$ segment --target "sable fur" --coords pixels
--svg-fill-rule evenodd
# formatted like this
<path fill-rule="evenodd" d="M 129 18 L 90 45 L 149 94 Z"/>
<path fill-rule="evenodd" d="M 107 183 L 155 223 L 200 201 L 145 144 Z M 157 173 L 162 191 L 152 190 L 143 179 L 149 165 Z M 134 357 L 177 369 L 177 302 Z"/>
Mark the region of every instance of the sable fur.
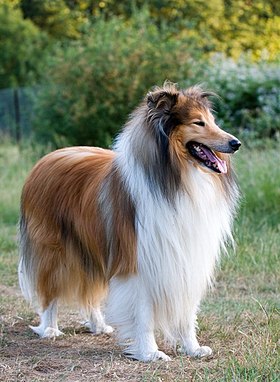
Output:
<path fill-rule="evenodd" d="M 135 241 L 135 235 L 133 215 L 133 206 L 122 187 L 120 176 L 113 165 L 114 153 L 110 151 L 85 147 L 58 150 L 46 156 L 35 166 L 25 184 L 22 194 L 22 216 L 20 226 L 23 237 L 28 237 L 28 242 L 32 242 L 29 249 L 24 252 L 27 264 L 32 264 L 32 270 L 36 273 L 35 290 L 42 302 L 42 309 L 46 308 L 52 300 L 59 297 L 64 299 L 73 298 L 72 290 L 68 291 L 69 285 L 73 286 L 73 280 L 79 280 L 76 298 L 80 301 L 90 301 L 95 298 L 96 288 L 101 286 L 105 289 L 111 274 L 120 275 L 136 272 Z M 116 208 L 111 216 L 101 214 L 100 209 L 103 203 L 107 205 L 112 202 Z M 110 254 L 111 246 L 117 248 L 112 259 Z M 99 201 L 102 186 L 104 190 L 103 201 Z M 108 237 L 105 232 L 105 225 L 110 225 Z M 129 237 L 129 242 L 123 239 Z"/>
<path fill-rule="evenodd" d="M 37 306 L 41 315 L 41 325 L 33 330 L 43 336 L 59 335 L 56 320 L 56 304 L 58 300 L 76 300 L 87 313 L 90 327 L 98 327 L 99 332 L 110 332 L 101 315 L 100 306 L 109 290 L 107 314 L 111 322 L 116 325 L 120 340 L 128 343 L 127 352 L 133 357 L 145 361 L 169 357 L 157 349 L 154 334 L 155 329 L 161 329 L 166 338 L 173 343 L 180 342 L 186 353 L 199 356 L 210 354 L 209 348 L 199 346 L 195 336 L 196 313 L 201 299 L 213 276 L 214 267 L 220 252 L 231 237 L 231 224 L 238 198 L 238 192 L 228 154 L 232 152 L 228 143 L 234 137 L 218 128 L 211 113 L 210 94 L 197 87 L 181 90 L 167 82 L 163 87 L 153 89 L 134 112 L 116 141 L 112 151 L 88 147 L 76 147 L 61 149 L 49 154 L 40 160 L 31 172 L 23 188 L 21 203 L 20 242 L 21 258 L 19 268 L 20 284 L 25 297 Z M 226 174 L 218 174 L 204 168 L 191 156 L 186 147 L 188 141 L 197 141 L 211 147 L 217 156 L 226 161 L 228 170 Z M 202 118 L 207 122 L 205 127 L 195 126 L 194 121 Z"/>

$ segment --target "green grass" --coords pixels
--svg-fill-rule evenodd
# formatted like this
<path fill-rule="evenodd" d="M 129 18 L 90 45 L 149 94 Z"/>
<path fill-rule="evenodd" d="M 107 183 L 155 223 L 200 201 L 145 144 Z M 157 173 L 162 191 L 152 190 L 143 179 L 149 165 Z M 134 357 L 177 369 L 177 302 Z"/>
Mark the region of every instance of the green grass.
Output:
<path fill-rule="evenodd" d="M 242 272 L 243 276 L 254 276 L 258 275 L 258 283 L 262 277 L 266 276 L 266 284 L 270 281 L 267 277 L 274 279 L 277 275 L 277 263 L 279 259 L 280 235 L 280 150 L 276 148 L 267 150 L 248 152 L 246 150 L 237 154 L 235 167 L 237 172 L 242 194 L 241 207 L 236 220 L 235 229 L 235 238 L 237 246 L 237 251 L 225 260 L 224 264 L 226 273 L 234 272 L 234 274 Z"/>
<path fill-rule="evenodd" d="M 279 292 L 280 278 L 279 265 L 280 231 L 280 147 L 260 151 L 243 149 L 235 157 L 235 165 L 242 193 L 242 201 L 235 226 L 236 251 L 230 250 L 229 255 L 224 257 L 217 273 L 216 287 L 209 293 L 202 305 L 199 317 L 199 336 L 202 343 L 209 344 L 214 350 L 214 356 L 206 360 L 195 360 L 170 353 L 173 359 L 171 363 L 144 364 L 128 360 L 124 358 L 112 339 L 102 337 L 96 338 L 82 332 L 78 324 L 79 318 L 71 311 L 62 311 L 61 323 L 66 334 L 65 338 L 52 342 L 36 339 L 27 327 L 36 320 L 36 316 L 22 299 L 17 284 L 17 264 L 18 260 L 16 239 L 20 194 L 25 177 L 38 156 L 38 152 L 25 148 L 21 150 L 7 142 L 0 146 L 0 381 L 3 374 L 6 381 L 28 380 L 33 381 L 95 380 L 100 381 L 240 381 L 280 381 L 280 364 L 279 347 L 280 319 Z"/>
<path fill-rule="evenodd" d="M 17 262 L 17 244 L 16 240 L 17 234 L 17 225 L 19 210 L 20 193 L 25 178 L 32 165 L 35 156 L 27 150 L 20 151 L 18 147 L 7 141 L 0 145 L 0 278 L 1 282 L 7 285 L 16 285 L 17 279 L 17 274 L 16 270 Z"/>

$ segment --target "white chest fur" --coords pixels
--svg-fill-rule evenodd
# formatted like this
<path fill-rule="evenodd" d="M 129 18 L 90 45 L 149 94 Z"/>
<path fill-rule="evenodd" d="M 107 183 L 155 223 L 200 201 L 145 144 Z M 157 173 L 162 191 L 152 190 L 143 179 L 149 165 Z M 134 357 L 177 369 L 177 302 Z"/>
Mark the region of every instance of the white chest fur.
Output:
<path fill-rule="evenodd" d="M 188 179 L 190 187 L 188 192 L 179 192 L 172 204 L 159 195 L 152 194 L 147 186 L 145 178 L 139 169 L 134 166 L 133 181 L 130 185 L 130 190 L 136 203 L 136 215 L 138 270 L 138 274 L 126 280 L 112 280 L 109 297 L 108 311 L 113 323 L 119 326 L 121 337 L 128 338 L 130 332 L 127 328 L 134 323 L 136 312 L 140 304 L 150 305 L 153 312 L 153 324 L 155 328 L 161 329 L 167 339 L 174 343 L 188 331 L 188 321 L 195 321 L 195 315 L 201 299 L 212 279 L 215 264 L 226 241 L 231 238 L 231 212 L 224 195 L 221 191 L 220 185 L 216 183 L 214 178 L 191 167 Z M 125 332 L 121 331 L 124 326 Z"/>
<path fill-rule="evenodd" d="M 178 330 L 182 326 L 191 304 L 198 304 L 207 287 L 211 283 L 214 267 L 226 239 L 230 237 L 230 227 L 231 223 L 230 212 L 224 197 L 218 192 L 212 179 L 194 169 L 191 178 L 193 184 L 191 195 L 184 193 L 178 194 L 174 206 L 162 199 L 155 199 L 146 195 L 144 203 L 139 202 L 137 231 L 138 235 L 138 254 L 139 276 L 151 296 L 160 327 L 170 325 Z"/>

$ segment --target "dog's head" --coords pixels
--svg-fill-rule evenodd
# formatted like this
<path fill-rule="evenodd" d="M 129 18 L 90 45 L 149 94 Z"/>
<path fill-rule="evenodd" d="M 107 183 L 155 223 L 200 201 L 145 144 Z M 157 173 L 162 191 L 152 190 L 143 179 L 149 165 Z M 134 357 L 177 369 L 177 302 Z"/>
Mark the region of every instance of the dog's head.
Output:
<path fill-rule="evenodd" d="M 161 88 L 156 88 L 147 95 L 148 117 L 153 126 L 161 136 L 161 141 L 168 145 L 171 153 L 173 152 L 180 160 L 185 159 L 189 160 L 197 167 L 205 171 L 225 174 L 227 171 L 227 163 L 226 158 L 223 154 L 231 154 L 238 150 L 241 144 L 237 138 L 221 129 L 215 122 L 211 109 L 211 103 L 207 97 L 214 95 L 213 93 L 205 92 L 200 86 L 196 86 L 183 90 L 178 90 L 174 84 L 167 83 Z"/>

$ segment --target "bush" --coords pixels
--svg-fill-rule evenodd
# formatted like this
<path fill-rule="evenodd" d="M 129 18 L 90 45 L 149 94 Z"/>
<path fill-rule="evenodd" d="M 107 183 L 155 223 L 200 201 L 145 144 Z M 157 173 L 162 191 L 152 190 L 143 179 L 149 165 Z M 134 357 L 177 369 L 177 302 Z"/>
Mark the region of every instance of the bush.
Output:
<path fill-rule="evenodd" d="M 47 62 L 47 69 L 44 75 L 45 84 L 37 97 L 36 105 L 35 134 L 39 139 L 56 147 L 67 145 L 88 145 L 109 146 L 113 138 L 127 119 L 128 115 L 153 85 L 161 85 L 166 78 L 183 86 L 188 86 L 198 82 L 204 82 L 207 88 L 215 91 L 221 98 L 215 105 L 218 123 L 226 130 L 234 134 L 247 143 L 255 143 L 267 138 L 280 139 L 280 68 L 275 64 L 262 63 L 254 64 L 244 59 L 237 62 L 222 56 L 214 56 L 208 63 L 196 47 L 196 42 L 193 38 L 171 37 L 164 28 L 158 29 L 151 23 L 144 10 L 127 21 L 116 17 L 108 21 L 98 20 L 81 41 L 73 42 L 67 46 L 59 46 L 53 58 Z"/>
<path fill-rule="evenodd" d="M 14 8 L 12 3 L 7 2 L 4 4 L 0 2 L 0 88 L 16 87 L 21 86 L 26 86 L 38 79 L 38 74 L 41 60 L 46 48 L 48 44 L 45 34 L 38 29 L 30 20 L 25 20 L 22 15 L 19 9 Z"/>
<path fill-rule="evenodd" d="M 232 132 L 242 138 L 248 143 L 269 138 L 280 139 L 280 71 L 279 66 L 265 63 L 253 64 L 243 60 L 237 62 L 221 57 L 216 57 L 204 70 L 204 79 L 208 86 L 216 92 L 222 98 L 216 104 L 217 116 L 221 126 L 227 130 Z"/>
<path fill-rule="evenodd" d="M 35 130 L 36 136 L 45 141 L 52 142 L 55 146 L 68 145 L 97 145 L 106 146 L 110 145 L 112 139 L 123 124 L 132 110 L 140 101 L 150 87 L 156 84 L 161 84 L 167 79 L 177 82 L 189 77 L 193 77 L 193 63 L 196 59 L 194 53 L 193 40 L 187 38 L 178 40 L 168 37 L 168 33 L 163 29 L 159 30 L 151 23 L 145 12 L 141 11 L 138 15 L 134 15 L 129 22 L 116 17 L 108 21 L 101 20 L 97 21 L 84 39 L 65 48 L 60 47 L 57 55 L 48 64 L 49 68 L 45 76 L 47 86 L 43 90 L 38 96 L 36 111 Z"/>

